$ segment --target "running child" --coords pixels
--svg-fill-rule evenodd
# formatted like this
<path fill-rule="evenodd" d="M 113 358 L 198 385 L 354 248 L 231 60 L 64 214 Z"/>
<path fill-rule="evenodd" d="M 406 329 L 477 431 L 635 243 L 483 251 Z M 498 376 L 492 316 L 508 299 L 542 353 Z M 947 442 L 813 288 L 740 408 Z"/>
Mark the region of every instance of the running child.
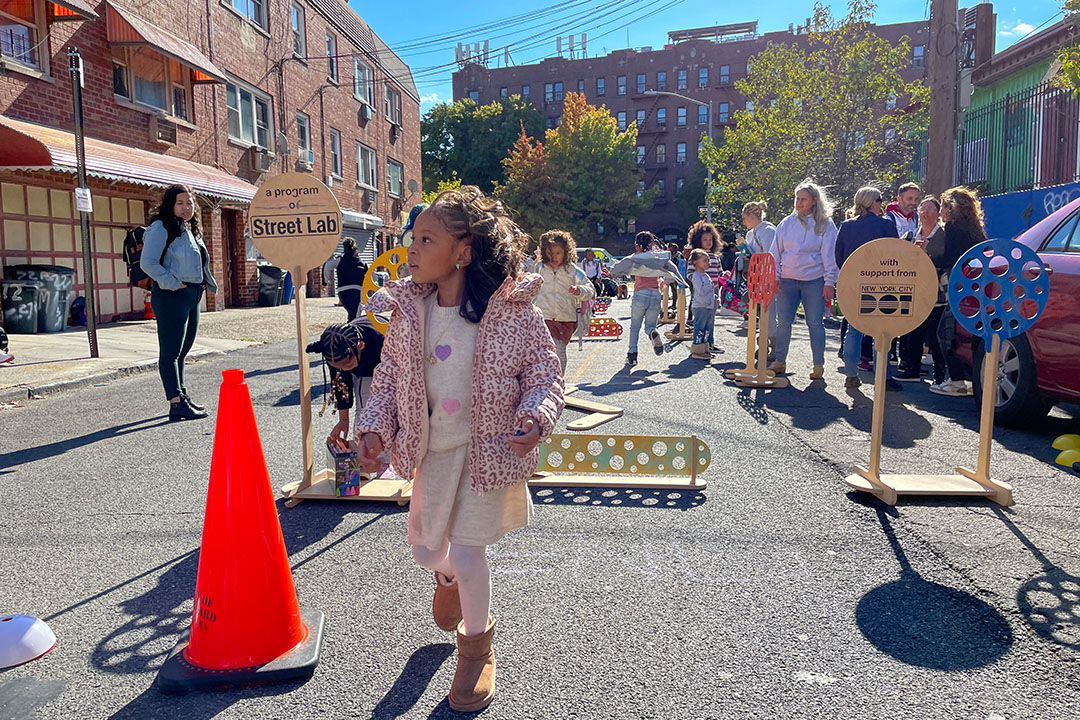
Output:
<path fill-rule="evenodd" d="M 595 288 L 583 271 L 574 264 L 572 258 L 576 258 L 576 244 L 570 233 L 560 230 L 551 230 L 540 236 L 541 262 L 534 271 L 543 278 L 543 284 L 534 302 L 541 311 L 545 322 L 553 338 L 563 373 L 565 373 L 567 361 L 566 350 L 577 327 L 579 306 L 595 297 Z"/>
<path fill-rule="evenodd" d="M 501 205 L 473 186 L 443 192 L 417 217 L 407 255 L 411 277 L 389 283 L 368 304 L 369 309 L 393 309 L 380 364 L 376 369 L 369 402 L 357 417 L 354 438 L 360 462 L 371 472 L 379 468 L 385 451 L 401 476 L 415 476 L 409 513 L 408 541 L 418 564 L 435 572 L 434 619 L 440 629 L 457 632 L 458 662 L 449 695 L 449 706 L 459 712 L 475 712 L 487 706 L 495 695 L 494 618 L 490 615 L 491 579 L 485 549 L 510 531 L 528 525 L 533 510 L 526 482 L 538 465 L 538 443 L 551 433 L 563 406 L 563 382 L 552 338 L 533 302 L 543 281 L 536 275 L 519 273 L 527 237 L 509 218 Z"/>

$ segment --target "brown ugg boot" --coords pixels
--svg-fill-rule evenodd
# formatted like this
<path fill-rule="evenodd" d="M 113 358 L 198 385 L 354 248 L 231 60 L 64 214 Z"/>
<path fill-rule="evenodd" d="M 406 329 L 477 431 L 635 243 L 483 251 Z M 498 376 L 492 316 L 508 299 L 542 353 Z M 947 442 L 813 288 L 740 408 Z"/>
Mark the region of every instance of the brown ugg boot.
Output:
<path fill-rule="evenodd" d="M 709 347 L 707 343 L 694 343 L 691 347 L 691 357 L 698 359 L 709 360 L 712 356 L 709 350 Z"/>
<path fill-rule="evenodd" d="M 473 636 L 463 635 L 464 623 L 459 624 L 457 631 L 458 661 L 448 700 L 451 708 L 459 712 L 475 712 L 487 707 L 494 697 L 496 668 L 493 641 L 495 622 L 494 618 L 489 618 L 488 626 L 483 633 Z"/>
<path fill-rule="evenodd" d="M 449 582 L 442 573 L 435 572 L 436 586 L 433 602 L 433 616 L 438 628 L 450 632 L 455 630 L 462 619 L 457 581 Z"/>

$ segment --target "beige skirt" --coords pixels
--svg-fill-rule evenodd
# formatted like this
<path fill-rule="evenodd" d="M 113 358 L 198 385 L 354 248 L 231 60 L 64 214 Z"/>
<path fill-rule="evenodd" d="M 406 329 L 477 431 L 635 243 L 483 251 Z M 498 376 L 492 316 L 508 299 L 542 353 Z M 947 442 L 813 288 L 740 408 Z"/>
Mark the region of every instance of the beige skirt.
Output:
<path fill-rule="evenodd" d="M 480 546 L 491 545 L 510 531 L 527 526 L 532 519 L 532 501 L 526 482 L 479 494 L 472 490 L 468 462 L 470 444 L 466 444 L 443 451 L 427 451 L 417 471 L 410 501 L 408 543 L 436 550 L 443 548 L 447 540 L 453 544 Z"/>

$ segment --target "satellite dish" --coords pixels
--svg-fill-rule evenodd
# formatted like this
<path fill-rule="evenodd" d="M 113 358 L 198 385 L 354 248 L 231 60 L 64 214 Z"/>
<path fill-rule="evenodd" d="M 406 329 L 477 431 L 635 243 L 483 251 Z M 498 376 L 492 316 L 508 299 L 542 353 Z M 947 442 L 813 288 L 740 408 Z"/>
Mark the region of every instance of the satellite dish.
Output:
<path fill-rule="evenodd" d="M 407 184 L 407 187 L 410 194 L 416 193 L 418 189 L 418 185 L 415 179 L 410 179 Z"/>

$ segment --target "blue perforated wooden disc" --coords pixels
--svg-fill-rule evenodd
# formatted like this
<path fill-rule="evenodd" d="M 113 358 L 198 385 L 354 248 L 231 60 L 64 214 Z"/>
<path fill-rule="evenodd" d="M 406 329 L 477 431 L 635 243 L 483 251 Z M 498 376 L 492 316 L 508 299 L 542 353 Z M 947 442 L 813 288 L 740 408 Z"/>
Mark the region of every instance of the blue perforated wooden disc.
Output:
<path fill-rule="evenodd" d="M 1042 262 L 1033 250 L 1013 240 L 999 239 L 979 243 L 964 254 L 956 263 L 949 276 L 948 299 L 952 311 L 958 323 L 964 328 L 988 343 L 994 335 L 1006 339 L 1024 332 L 1034 324 L 1045 307 L 1049 291 L 1048 275 Z"/>

